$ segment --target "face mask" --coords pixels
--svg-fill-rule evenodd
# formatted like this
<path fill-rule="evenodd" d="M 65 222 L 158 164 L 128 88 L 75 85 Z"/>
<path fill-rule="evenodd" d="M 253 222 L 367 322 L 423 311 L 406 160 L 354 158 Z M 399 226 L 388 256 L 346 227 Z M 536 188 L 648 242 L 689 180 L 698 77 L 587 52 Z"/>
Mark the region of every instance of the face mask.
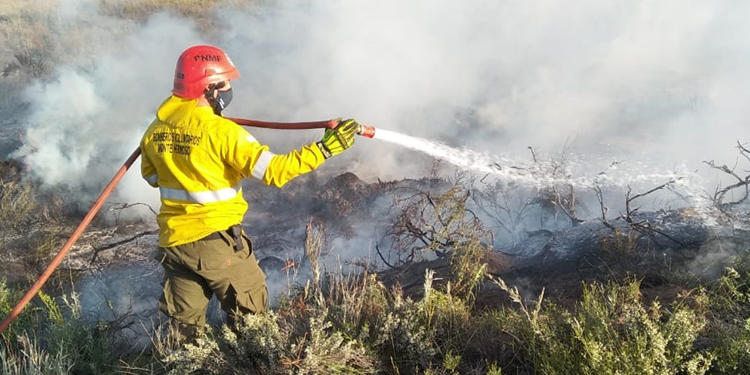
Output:
<path fill-rule="evenodd" d="M 210 101 L 210 102 L 215 114 L 220 115 L 224 109 L 228 106 L 231 101 L 233 96 L 231 87 L 230 89 L 225 91 L 217 90 L 217 97 Z"/>

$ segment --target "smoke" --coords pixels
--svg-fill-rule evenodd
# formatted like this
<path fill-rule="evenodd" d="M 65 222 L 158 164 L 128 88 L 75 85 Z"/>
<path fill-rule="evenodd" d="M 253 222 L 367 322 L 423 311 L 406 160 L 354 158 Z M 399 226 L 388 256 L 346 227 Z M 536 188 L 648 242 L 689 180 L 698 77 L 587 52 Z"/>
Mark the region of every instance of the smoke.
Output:
<path fill-rule="evenodd" d="M 131 152 L 138 146 L 141 135 L 153 118 L 156 108 L 169 94 L 168 86 L 173 72 L 173 61 L 185 44 L 197 43 L 201 41 L 190 22 L 164 13 L 155 15 L 141 26 L 130 21 L 98 15 L 91 3 L 64 2 L 58 12 L 64 24 L 79 21 L 98 26 L 94 28 L 78 30 L 81 38 L 91 38 L 92 45 L 83 46 L 78 62 L 60 66 L 51 79 L 33 82 L 24 92 L 24 97 L 30 104 L 26 120 L 25 144 L 13 155 L 22 158 L 30 167 L 31 172 L 47 186 L 64 186 L 80 193 L 81 202 L 86 204 L 98 194 Z M 158 206 L 158 194 L 140 179 L 139 166 L 137 162 L 118 187 L 112 201 L 142 202 Z M 107 27 L 122 33 L 99 34 L 100 28 Z M 93 55 L 84 54 L 93 50 Z M 68 9 L 67 4 L 76 9 Z"/>
<path fill-rule="evenodd" d="M 598 157 L 605 151 L 609 158 L 637 160 L 668 167 L 683 163 L 694 166 L 702 159 L 734 160 L 732 147 L 736 139 L 743 137 L 742 127 L 749 110 L 743 104 L 750 93 L 742 83 L 748 79 L 748 45 L 742 36 L 748 31 L 738 14 L 749 5 L 730 1 L 688 6 L 678 1 L 651 2 L 583 1 L 574 6 L 554 1 L 533 2 L 435 1 L 361 3 L 345 1 L 276 4 L 251 14 L 233 13 L 227 17 L 233 31 L 226 44 L 246 75 L 235 84 L 247 107 L 232 110 L 264 117 L 305 119 L 348 115 L 381 127 L 492 153 L 519 154 L 529 145 L 551 153 L 567 143 L 570 148 Z M 423 159 L 389 146 L 361 140 L 357 160 L 376 176 L 413 175 Z"/>
<path fill-rule="evenodd" d="M 139 351 L 149 347 L 153 344 L 151 334 L 164 319 L 159 314 L 157 303 L 161 290 L 160 282 L 163 277 L 162 269 L 154 264 L 141 264 L 136 266 L 118 267 L 107 268 L 106 272 L 88 274 L 77 283 L 76 290 L 80 299 L 82 316 L 86 319 L 94 322 L 105 321 L 114 322 L 113 327 L 117 331 L 112 340 L 130 353 Z"/>
<path fill-rule="evenodd" d="M 190 20 L 167 14 L 156 14 L 141 24 L 99 14 L 95 2 L 63 2 L 58 13 L 61 24 L 81 23 L 79 38 L 85 39 L 78 59 L 57 69 L 53 80 L 34 83 L 24 92 L 29 103 L 27 145 L 15 155 L 24 155 L 33 172 L 50 185 L 62 184 L 96 193 L 135 146 L 162 99 L 169 94 L 175 59 L 186 46 L 207 41 L 224 47 L 243 75 L 234 82 L 235 99 L 227 114 L 282 121 L 351 117 L 380 127 L 503 156 L 527 158 L 527 145 L 551 154 L 566 145 L 588 163 L 624 160 L 669 170 L 683 164 L 696 169 L 701 159 L 734 160 L 733 142 L 744 137 L 743 128 L 750 111 L 747 107 L 750 45 L 746 39 L 750 29 L 741 16 L 750 4 L 736 0 L 687 5 L 680 1 L 582 1 L 573 6 L 550 0 L 532 3 L 511 1 L 379 1 L 274 2 L 243 10 L 218 7 L 219 30 L 211 37 L 198 33 Z M 397 178 L 424 174 L 430 159 L 384 143 L 359 138 L 354 151 L 328 162 L 322 173 L 350 170 L 366 178 Z M 252 130 L 276 152 L 283 152 L 319 138 L 319 132 L 287 133 Z M 120 199 L 155 202 L 155 194 L 132 172 L 118 191 Z"/>
<path fill-rule="evenodd" d="M 219 6 L 213 17 L 217 26 L 210 35 L 199 31 L 190 19 L 162 12 L 140 23 L 102 14 L 96 1 L 62 1 L 56 16 L 60 30 L 53 43 L 69 47 L 56 49 L 54 56 L 65 63 L 57 67 L 53 78 L 32 82 L 24 94 L 29 104 L 25 146 L 15 154 L 23 157 L 35 175 L 49 185 L 66 185 L 89 202 L 135 147 L 159 104 L 170 92 L 175 59 L 188 45 L 213 42 L 226 50 L 242 73 L 233 83 L 235 97 L 227 115 L 281 121 L 298 121 L 349 116 L 384 129 L 467 148 L 509 165 L 530 166 L 529 145 L 540 158 L 558 153 L 568 159 L 572 180 L 607 171 L 610 185 L 631 185 L 639 192 L 677 176 L 690 176 L 680 181 L 681 192 L 697 198 L 703 188 L 723 182 L 699 162 L 712 159 L 730 164 L 735 160 L 734 141 L 744 139 L 750 89 L 749 28 L 744 19 L 750 4 L 740 1 L 718 1 L 687 5 L 679 0 L 660 1 L 582 0 L 573 5 L 550 0 L 530 2 L 508 1 L 323 1 L 308 0 L 295 2 L 265 2 L 247 10 Z M 348 170 L 367 180 L 425 176 L 433 158 L 380 140 L 358 139 L 353 150 L 329 160 L 316 174 L 336 174 Z M 321 131 L 289 132 L 253 129 L 253 135 L 279 153 L 319 139 Z M 158 204 L 158 193 L 139 178 L 138 162 L 116 191 L 113 200 Z M 551 181 L 536 173 L 521 176 L 530 182 Z M 614 171 L 609 166 L 614 159 L 620 162 Z M 690 175 L 697 169 L 703 176 Z"/>

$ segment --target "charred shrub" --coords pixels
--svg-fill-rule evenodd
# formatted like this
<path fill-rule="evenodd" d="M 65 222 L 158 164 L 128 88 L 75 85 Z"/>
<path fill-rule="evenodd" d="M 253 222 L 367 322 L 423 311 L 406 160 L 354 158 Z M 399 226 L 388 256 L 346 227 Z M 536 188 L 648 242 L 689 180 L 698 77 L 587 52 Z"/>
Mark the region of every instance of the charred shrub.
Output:
<path fill-rule="evenodd" d="M 492 236 L 481 221 L 466 205 L 471 192 L 460 186 L 455 186 L 436 196 L 428 192 L 420 191 L 399 202 L 400 212 L 393 224 L 389 236 L 393 239 L 394 262 L 393 266 L 403 266 L 425 259 L 425 256 L 435 256 L 439 258 L 448 258 L 451 266 L 451 288 L 454 295 L 462 297 L 472 296 L 475 289 L 483 279 L 486 272 L 485 255 L 491 250 Z"/>

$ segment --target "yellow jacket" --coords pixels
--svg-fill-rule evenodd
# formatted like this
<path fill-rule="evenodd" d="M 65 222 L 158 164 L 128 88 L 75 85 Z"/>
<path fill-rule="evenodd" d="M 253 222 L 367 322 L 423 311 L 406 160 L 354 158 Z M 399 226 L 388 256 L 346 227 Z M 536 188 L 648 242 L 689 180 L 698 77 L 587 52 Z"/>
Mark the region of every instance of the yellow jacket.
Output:
<path fill-rule="evenodd" d="M 314 143 L 283 155 L 276 155 L 270 152 L 268 146 L 260 144 L 248 131 L 233 122 L 214 114 L 209 106 L 197 106 L 198 99 L 192 100 L 171 96 L 158 109 L 156 119 L 152 122 L 142 138 L 140 146 L 142 153 L 141 166 L 143 178 L 151 185 L 160 189 L 161 207 L 157 220 L 160 228 L 159 246 L 166 247 L 192 242 L 241 222 L 248 206 L 242 195 L 241 182 L 243 178 L 253 176 L 268 185 L 282 186 L 293 178 L 313 170 L 323 163 L 325 157 Z"/>

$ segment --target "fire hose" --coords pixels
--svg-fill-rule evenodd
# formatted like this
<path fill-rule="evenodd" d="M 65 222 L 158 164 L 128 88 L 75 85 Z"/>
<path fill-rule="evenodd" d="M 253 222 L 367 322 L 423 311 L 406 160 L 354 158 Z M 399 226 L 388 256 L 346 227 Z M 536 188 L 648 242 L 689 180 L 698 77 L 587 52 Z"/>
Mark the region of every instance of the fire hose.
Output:
<path fill-rule="evenodd" d="M 0 324 L 0 334 L 6 330 L 13 320 L 19 316 L 22 311 L 46 282 L 93 219 L 109 196 L 128 170 L 141 154 L 141 149 L 137 148 L 126 160 L 100 194 L 90 209 L 57 254 L 28 291 L 15 306 L 4 320 Z M 233 118 L 226 118 L 240 125 L 260 128 L 293 130 L 325 128 L 331 129 L 336 127 L 339 121 L 333 120 L 310 122 L 285 123 Z M 367 125 L 361 125 L 359 135 L 370 138 L 375 136 L 375 127 Z"/>

